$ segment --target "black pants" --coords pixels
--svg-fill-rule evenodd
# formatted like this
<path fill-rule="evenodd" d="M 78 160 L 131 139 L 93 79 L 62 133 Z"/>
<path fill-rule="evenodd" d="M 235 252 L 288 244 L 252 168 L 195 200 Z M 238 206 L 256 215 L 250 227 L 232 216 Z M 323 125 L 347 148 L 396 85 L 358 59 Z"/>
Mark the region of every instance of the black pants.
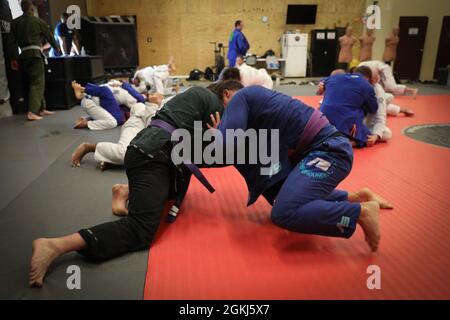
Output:
<path fill-rule="evenodd" d="M 104 260 L 119 256 L 126 253 L 145 249 L 149 247 L 158 227 L 160 220 L 160 215 L 169 196 L 174 175 L 175 168 L 170 159 L 170 149 L 161 150 L 152 158 L 143 154 L 133 147 L 129 147 L 126 154 L 124 163 L 129 183 L 129 212 L 128 216 L 116 221 L 103 224 L 87 229 L 80 230 L 79 233 L 87 244 L 87 248 L 79 252 L 88 258 L 98 260 Z"/>

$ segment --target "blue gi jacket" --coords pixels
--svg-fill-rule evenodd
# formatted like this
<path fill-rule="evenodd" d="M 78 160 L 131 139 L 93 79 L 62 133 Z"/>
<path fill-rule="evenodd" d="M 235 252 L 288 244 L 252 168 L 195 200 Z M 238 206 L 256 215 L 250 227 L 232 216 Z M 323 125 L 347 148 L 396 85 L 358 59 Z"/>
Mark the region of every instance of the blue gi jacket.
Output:
<path fill-rule="evenodd" d="M 72 46 L 73 36 L 73 31 L 68 28 L 66 24 L 59 22 L 56 26 L 54 31 L 55 35 L 55 40 L 59 45 L 58 38 L 59 37 L 63 37 L 65 38 L 66 46 L 66 53 L 69 54 L 71 50 Z M 51 52 L 51 56 L 59 56 L 63 53 L 60 54 L 55 50 L 52 47 Z"/>
<path fill-rule="evenodd" d="M 236 62 L 237 55 L 241 55 L 245 56 L 250 47 L 250 46 L 246 38 L 243 33 L 239 29 L 235 29 L 230 35 L 229 44 L 228 58 L 230 65 L 230 67 L 234 67 Z"/>
<path fill-rule="evenodd" d="M 373 86 L 360 74 L 344 74 L 327 77 L 324 81 L 325 89 L 323 102 L 320 109 L 328 119 L 339 131 L 355 141 L 359 147 L 365 147 L 367 142 L 367 138 L 371 133 L 364 123 L 365 114 L 375 114 L 378 109 L 378 103 Z M 356 131 L 353 127 L 356 126 Z"/>
<path fill-rule="evenodd" d="M 300 101 L 278 92 L 267 89 L 261 86 L 249 86 L 237 92 L 228 105 L 225 110 L 218 128 L 225 138 L 227 129 L 240 129 L 244 130 L 251 129 L 268 129 L 267 137 L 268 141 L 267 151 L 271 151 L 271 129 L 279 129 L 279 163 L 263 165 L 259 162 L 255 164 L 234 164 L 237 169 L 245 179 L 249 190 L 249 196 L 248 205 L 253 204 L 262 193 L 280 181 L 285 180 L 293 168 L 288 156 L 288 150 L 296 148 L 298 140 L 314 110 Z M 338 131 L 331 124 L 320 131 L 311 144 L 311 148 L 313 148 Z M 270 168 L 271 175 L 261 175 L 261 167 Z M 225 139 L 225 145 L 231 143 Z"/>

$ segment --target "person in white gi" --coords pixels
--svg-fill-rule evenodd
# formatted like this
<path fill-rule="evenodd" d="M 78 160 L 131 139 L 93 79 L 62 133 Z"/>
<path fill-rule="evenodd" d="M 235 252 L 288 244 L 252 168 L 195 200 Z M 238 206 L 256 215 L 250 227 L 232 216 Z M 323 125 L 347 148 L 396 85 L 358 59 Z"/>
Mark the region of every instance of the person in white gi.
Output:
<path fill-rule="evenodd" d="M 96 143 L 90 143 L 86 142 L 79 145 L 72 156 L 72 166 L 79 167 L 84 156 L 93 151 L 95 160 L 101 164 L 101 168 L 105 169 L 107 164 L 123 165 L 126 151 L 127 148 L 132 139 L 142 130 L 147 127 L 158 109 L 162 99 L 159 95 L 158 97 L 150 99 L 155 103 L 136 103 L 131 107 L 130 118 L 122 125 L 120 138 L 117 143 L 104 142 Z"/>
<path fill-rule="evenodd" d="M 135 89 L 140 93 L 145 93 L 149 92 L 148 87 L 151 87 L 150 92 L 156 92 L 163 95 L 171 95 L 173 92 L 173 88 L 169 87 L 169 81 L 170 73 L 175 72 L 176 69 L 173 57 L 171 57 L 168 64 L 156 66 L 149 66 L 139 70 L 136 72 L 132 80 Z"/>
<path fill-rule="evenodd" d="M 369 138 L 367 142 L 367 147 L 373 146 L 377 142 L 386 142 L 392 138 L 392 132 L 387 126 L 387 112 L 386 93 L 385 91 L 378 81 L 377 81 L 374 86 L 375 91 L 378 102 L 378 109 L 377 113 L 373 114 L 368 114 L 365 119 L 365 123 L 368 128 L 372 134 Z"/>
<path fill-rule="evenodd" d="M 257 69 L 246 64 L 242 56 L 238 56 L 236 59 L 236 66 L 239 70 L 241 79 L 240 80 L 244 87 L 255 85 L 259 85 L 271 90 L 273 89 L 273 83 L 272 79 L 268 73 L 265 69 Z"/>
<path fill-rule="evenodd" d="M 388 73 L 388 78 L 392 78 L 389 82 L 392 82 L 393 77 L 391 67 L 383 62 L 374 60 L 372 61 L 367 61 L 360 64 L 370 67 L 373 73 L 377 75 L 379 80 L 377 83 L 382 85 L 382 90 L 383 88 L 385 92 L 386 110 L 388 116 L 398 116 L 402 114 L 409 117 L 414 116 L 415 112 L 409 109 L 405 109 L 397 105 L 393 104 L 394 98 L 395 98 L 394 94 L 386 92 L 386 82 L 383 82 L 383 78 L 385 78 Z M 414 95 L 416 95 L 418 91 L 417 89 L 411 89 L 404 86 L 400 86 L 400 88 L 407 88 L 404 90 L 412 90 Z M 394 81 L 395 84 L 395 78 Z"/>
<path fill-rule="evenodd" d="M 381 61 L 372 60 L 370 61 L 366 61 L 359 64 L 359 66 L 366 66 L 371 68 L 372 70 L 377 69 L 380 75 L 381 83 L 384 87 L 385 91 L 391 93 L 396 96 L 401 95 L 405 95 L 410 93 L 415 100 L 418 93 L 418 89 L 413 89 L 401 84 L 397 84 L 394 77 L 392 69 L 389 65 Z"/>
<path fill-rule="evenodd" d="M 81 106 L 84 112 L 88 114 L 89 118 L 81 117 L 76 121 L 74 128 L 78 129 L 83 128 L 88 128 L 91 130 L 101 130 L 112 129 L 119 125 L 123 124 L 125 120 L 125 116 L 121 106 L 127 107 L 129 109 L 137 103 L 137 99 L 131 95 L 128 91 L 122 88 L 122 82 L 113 80 L 106 84 L 99 86 L 87 84 L 86 88 L 73 81 L 72 85 L 75 95 L 81 102 Z M 146 98 L 145 96 L 140 97 L 138 93 L 135 93 L 141 102 L 145 102 Z M 108 93 L 109 90 L 112 94 Z M 97 94 L 102 96 L 101 98 Z"/>

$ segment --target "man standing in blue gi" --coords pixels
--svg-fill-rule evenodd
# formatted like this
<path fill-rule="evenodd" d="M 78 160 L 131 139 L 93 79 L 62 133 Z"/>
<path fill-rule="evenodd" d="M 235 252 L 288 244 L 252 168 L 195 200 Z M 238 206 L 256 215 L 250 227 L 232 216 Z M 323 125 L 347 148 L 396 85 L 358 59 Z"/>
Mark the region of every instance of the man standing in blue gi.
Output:
<path fill-rule="evenodd" d="M 286 95 L 258 86 L 251 86 L 236 92 L 228 105 L 217 127 L 223 137 L 227 137 L 226 130 L 255 129 L 258 133 L 260 129 L 279 130 L 279 141 L 272 141 L 269 133 L 267 150 L 271 150 L 271 145 L 278 142 L 279 148 L 279 163 L 265 165 L 260 163 L 256 164 L 234 164 L 237 169 L 245 179 L 250 193 L 248 205 L 253 204 L 261 194 L 273 206 L 271 214 L 272 221 L 277 225 L 294 232 L 334 237 L 351 238 L 358 223 L 364 231 L 366 240 L 372 251 L 378 251 L 380 236 L 379 214 L 380 208 L 387 209 L 392 207 L 388 202 L 368 189 L 364 189 L 355 193 L 335 189 L 350 173 L 353 160 L 353 151 L 349 140 L 334 127 L 328 121 L 322 113 Z M 231 145 L 235 148 L 233 141 L 224 140 L 224 144 L 227 148 Z M 261 175 L 262 168 L 271 175 Z"/>
<path fill-rule="evenodd" d="M 245 56 L 250 47 L 250 46 L 246 38 L 242 32 L 244 25 L 240 19 L 235 22 L 235 30 L 231 33 L 229 41 L 229 45 L 228 58 L 230 67 L 235 67 L 236 63 L 236 58 L 240 55 Z"/>

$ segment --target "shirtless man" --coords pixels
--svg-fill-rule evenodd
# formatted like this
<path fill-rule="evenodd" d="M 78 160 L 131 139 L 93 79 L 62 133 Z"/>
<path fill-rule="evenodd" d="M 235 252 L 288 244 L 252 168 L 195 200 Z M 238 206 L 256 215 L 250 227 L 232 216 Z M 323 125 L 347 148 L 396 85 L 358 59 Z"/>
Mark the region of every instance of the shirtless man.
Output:
<path fill-rule="evenodd" d="M 361 62 L 366 61 L 372 60 L 372 48 L 374 43 L 376 39 L 373 35 L 373 30 L 366 30 L 366 31 L 363 36 L 359 38 L 360 44 L 360 52 L 359 59 Z"/>
<path fill-rule="evenodd" d="M 353 30 L 351 26 L 346 27 L 346 31 L 345 35 L 339 38 L 340 50 L 339 56 L 338 59 L 338 69 L 341 69 L 348 70 L 348 67 L 351 62 L 353 58 L 353 54 L 352 49 L 357 40 L 353 35 Z"/>
<path fill-rule="evenodd" d="M 383 60 L 386 64 L 391 65 L 396 59 L 397 53 L 397 49 L 399 42 L 400 39 L 398 35 L 400 30 L 399 27 L 395 27 L 392 31 L 391 35 L 387 38 L 385 40 L 385 50 L 383 56 Z"/>

